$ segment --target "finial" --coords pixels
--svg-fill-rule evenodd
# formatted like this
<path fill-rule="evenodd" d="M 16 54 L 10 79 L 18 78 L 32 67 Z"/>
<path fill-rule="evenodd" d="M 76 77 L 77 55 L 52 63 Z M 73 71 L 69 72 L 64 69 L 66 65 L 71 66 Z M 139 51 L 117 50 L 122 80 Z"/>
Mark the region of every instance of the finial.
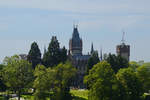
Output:
<path fill-rule="evenodd" d="M 124 43 L 125 43 L 125 31 L 124 30 L 122 31 L 123 33 L 121 42 Z"/>
<path fill-rule="evenodd" d="M 103 55 L 102 46 L 100 49 L 100 61 L 104 60 L 103 59 Z"/>
<path fill-rule="evenodd" d="M 78 28 L 78 26 L 77 22 L 73 21 L 73 28 Z"/>
<path fill-rule="evenodd" d="M 76 28 L 78 28 L 78 24 L 77 23 Z"/>

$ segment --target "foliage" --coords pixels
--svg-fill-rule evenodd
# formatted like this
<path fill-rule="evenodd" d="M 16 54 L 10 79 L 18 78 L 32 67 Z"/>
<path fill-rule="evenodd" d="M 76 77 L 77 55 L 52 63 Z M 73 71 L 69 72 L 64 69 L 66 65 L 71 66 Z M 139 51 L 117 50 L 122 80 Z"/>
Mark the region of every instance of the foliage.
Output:
<path fill-rule="evenodd" d="M 6 56 L 3 61 L 3 64 L 6 66 L 13 63 L 14 62 L 19 61 L 17 60 L 21 60 L 20 59 L 18 55 L 13 55 L 15 56 L 8 57 Z"/>
<path fill-rule="evenodd" d="M 147 92 L 148 93 L 150 89 L 150 65 L 144 64 L 144 65 L 137 68 L 137 75 L 140 80 L 143 84 L 144 92 Z"/>
<path fill-rule="evenodd" d="M 109 54 L 106 60 L 111 66 L 114 71 L 116 72 L 114 73 L 117 73 L 119 69 L 123 68 L 127 68 L 129 65 L 127 60 L 119 55 L 119 56 L 114 55 L 116 54 Z"/>
<path fill-rule="evenodd" d="M 143 63 L 142 66 L 150 66 L 150 62 L 146 62 L 148 63 Z"/>
<path fill-rule="evenodd" d="M 35 98 L 33 99 L 38 100 L 46 100 L 46 93 L 52 88 L 54 80 L 55 80 L 54 77 L 55 74 L 54 71 L 49 68 L 46 68 L 46 67 L 42 65 L 38 65 L 35 70 L 34 74 L 36 78 L 34 82 L 34 87 L 36 90 L 35 94 L 34 92 L 34 96 Z"/>
<path fill-rule="evenodd" d="M 36 100 L 45 100 L 46 98 L 46 93 L 53 93 L 53 96 L 50 96 L 52 100 L 71 100 L 72 98 L 71 93 L 70 95 L 70 91 L 71 79 L 75 76 L 76 70 L 76 69 L 72 67 L 69 63 L 65 63 L 67 64 L 60 64 L 57 66 L 53 68 L 45 68 L 45 67 L 41 65 L 37 66 L 36 70 L 35 68 L 35 73 L 34 73 L 36 77 L 36 80 L 34 82 L 34 86 L 36 89 L 35 96 Z"/>
<path fill-rule="evenodd" d="M 70 88 L 72 81 L 71 83 L 71 79 L 75 76 L 76 71 L 77 70 L 70 65 L 72 64 L 67 63 L 65 64 L 60 64 L 55 68 L 56 72 L 56 74 L 55 81 L 56 79 L 54 91 L 56 92 L 54 92 L 55 96 L 54 99 L 57 100 L 72 100 L 72 97 L 70 93 Z"/>
<path fill-rule="evenodd" d="M 36 65 L 41 63 L 41 53 L 37 43 L 35 42 L 34 41 L 31 45 L 31 48 L 28 54 L 28 57 L 27 58 L 30 63 L 32 63 L 32 68 L 34 68 L 34 70 Z"/>
<path fill-rule="evenodd" d="M 67 48 L 66 50 L 65 45 L 61 50 L 61 51 L 60 55 L 61 53 L 60 57 L 62 58 L 60 58 L 62 63 L 65 63 L 67 60 Z"/>
<path fill-rule="evenodd" d="M 140 66 L 137 62 L 133 61 L 129 63 L 129 67 L 135 71 L 136 72 L 138 67 Z"/>
<path fill-rule="evenodd" d="M 44 53 L 43 58 L 43 64 L 47 67 L 51 67 L 56 66 L 60 63 L 63 62 L 64 63 L 66 61 L 67 57 L 67 49 L 66 51 L 65 47 L 62 49 L 60 49 L 59 43 L 56 37 L 57 36 L 53 36 L 50 43 L 49 44 L 48 51 Z"/>
<path fill-rule="evenodd" d="M 98 56 L 98 52 L 97 51 L 93 51 L 93 52 L 90 58 L 89 57 L 86 67 L 87 65 L 87 71 L 86 71 L 88 75 L 90 69 L 96 64 L 100 61 Z"/>
<path fill-rule="evenodd" d="M 85 78 L 84 82 L 87 83 L 90 90 L 89 91 L 89 100 L 115 100 L 119 99 L 121 95 L 118 95 L 118 93 L 120 89 L 119 84 L 117 84 L 117 79 L 116 79 L 114 71 L 112 70 L 110 65 L 106 62 L 105 61 L 101 62 L 97 64 L 90 70 L 89 75 L 85 76 Z"/>
<path fill-rule="evenodd" d="M 5 60 L 7 64 L 5 68 L 3 70 L 3 74 L 2 74 L 4 81 L 7 86 L 8 87 L 14 91 L 17 91 L 18 93 L 18 99 L 20 99 L 20 95 L 23 89 L 28 88 L 29 88 L 30 85 L 33 79 L 33 73 L 31 64 L 28 61 L 24 60 L 18 59 L 19 57 L 15 55 L 16 56 L 9 57 L 11 58 L 7 57 Z"/>
<path fill-rule="evenodd" d="M 108 56 L 108 54 L 106 53 L 104 53 L 102 58 L 105 62 L 107 60 Z"/>
<path fill-rule="evenodd" d="M 0 90 L 1 92 L 6 90 L 7 88 L 5 84 L 4 83 L 2 75 L 3 69 L 5 66 L 6 65 L 0 64 Z"/>
<path fill-rule="evenodd" d="M 117 78 L 121 83 L 124 87 L 126 92 L 126 100 L 140 100 L 143 94 L 143 90 L 141 81 L 140 81 L 136 75 L 136 74 L 133 69 L 129 68 L 123 68 L 125 69 L 120 69 L 116 76 L 117 76 Z"/>

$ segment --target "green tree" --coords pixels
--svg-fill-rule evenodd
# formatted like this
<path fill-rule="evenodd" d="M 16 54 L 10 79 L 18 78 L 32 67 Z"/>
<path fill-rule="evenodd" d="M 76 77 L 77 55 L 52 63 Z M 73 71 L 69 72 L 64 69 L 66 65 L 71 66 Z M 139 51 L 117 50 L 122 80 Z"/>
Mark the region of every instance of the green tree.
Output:
<path fill-rule="evenodd" d="M 66 50 L 65 45 L 61 50 L 61 54 L 60 57 L 61 55 L 61 60 L 59 60 L 63 63 L 65 63 L 67 60 L 67 48 Z"/>
<path fill-rule="evenodd" d="M 117 76 L 116 74 L 117 78 L 121 83 L 124 87 L 126 92 L 126 95 L 127 99 L 125 100 L 140 100 L 142 95 L 143 95 L 144 92 L 143 91 L 142 83 L 141 82 L 137 76 L 136 75 L 136 74 L 133 69 L 129 68 L 123 68 L 125 69 L 120 69 L 117 74 Z"/>
<path fill-rule="evenodd" d="M 59 43 L 56 37 L 57 36 L 53 36 L 49 45 L 48 50 L 43 56 L 43 64 L 47 67 L 51 67 L 55 66 L 61 62 L 61 59 L 60 61 L 61 57 L 60 58 L 61 55 Z"/>
<path fill-rule="evenodd" d="M 31 48 L 28 54 L 28 57 L 27 58 L 30 63 L 32 63 L 32 68 L 34 68 L 34 70 L 36 65 L 41 63 L 41 53 L 37 43 L 35 42 L 34 41 L 31 45 Z"/>
<path fill-rule="evenodd" d="M 98 52 L 97 51 L 93 51 L 93 52 L 90 58 L 89 57 L 86 67 L 87 65 L 87 68 L 86 71 L 87 69 L 86 73 L 88 74 L 90 69 L 96 64 L 100 61 L 98 56 Z"/>
<path fill-rule="evenodd" d="M 120 88 L 121 86 L 117 81 L 115 74 L 111 67 L 107 62 L 103 61 L 95 65 L 94 66 L 89 72 L 89 75 L 85 76 L 84 82 L 87 84 L 88 84 L 89 90 L 89 100 L 120 100 L 120 99 L 122 95 L 120 94 L 121 88 Z"/>
<path fill-rule="evenodd" d="M 129 65 L 128 61 L 124 58 L 120 56 L 116 56 L 115 54 L 109 54 L 106 60 L 111 66 L 114 71 L 116 72 L 114 73 L 117 73 L 119 69 L 123 68 L 127 68 Z"/>
<path fill-rule="evenodd" d="M 4 83 L 2 75 L 3 71 L 3 68 L 6 66 L 2 64 L 0 64 L 0 91 L 5 91 L 7 87 L 6 86 Z"/>
<path fill-rule="evenodd" d="M 50 94 L 50 99 L 55 100 L 72 100 L 72 97 L 70 93 L 70 86 L 72 82 L 71 83 L 71 79 L 75 76 L 76 70 L 75 68 L 70 65 L 72 64 L 66 63 L 64 64 L 60 64 L 53 68 L 45 68 L 44 66 L 40 65 L 39 64 L 35 70 L 34 74 L 36 77 L 35 81 L 34 82 L 34 86 L 36 90 L 35 95 L 34 93 L 35 97 L 35 100 L 45 100 L 46 98 L 46 94 L 51 93 L 53 93 L 52 97 Z"/>
<path fill-rule="evenodd" d="M 138 77 L 141 81 L 143 85 L 144 91 L 145 92 L 149 92 L 150 88 L 150 65 L 144 65 L 137 68 L 137 75 Z"/>
<path fill-rule="evenodd" d="M 36 78 L 34 81 L 34 86 L 33 86 L 36 90 L 34 94 L 34 99 L 37 100 L 46 100 L 46 94 L 52 89 L 53 83 L 55 79 L 54 78 L 54 71 L 49 68 L 46 68 L 46 67 L 42 65 L 38 65 L 35 69 L 34 74 Z"/>
<path fill-rule="evenodd" d="M 133 61 L 132 61 L 130 62 L 129 63 L 129 67 L 135 71 L 136 72 L 138 67 L 140 66 L 137 62 Z"/>
<path fill-rule="evenodd" d="M 4 66 L 2 77 L 3 76 L 4 81 L 7 87 L 9 87 L 11 90 L 16 91 L 17 91 L 18 96 L 18 100 L 20 100 L 20 96 L 23 90 L 23 89 L 28 88 L 29 88 L 29 85 L 30 87 L 32 80 L 33 82 L 33 74 L 32 67 L 30 63 L 28 61 L 19 59 L 19 57 L 15 55 L 16 56 L 9 57 L 11 58 L 7 57 L 4 61 L 6 61 L 7 64 L 5 68 Z"/>
<path fill-rule="evenodd" d="M 54 90 L 54 98 L 52 99 L 57 100 L 72 100 L 72 97 L 70 93 L 70 88 L 72 81 L 71 81 L 74 76 L 75 78 L 76 73 L 76 69 L 73 67 L 72 67 L 70 63 L 65 63 L 67 64 L 60 64 L 55 68 L 56 72 L 55 82 L 54 87 L 55 85 Z"/>

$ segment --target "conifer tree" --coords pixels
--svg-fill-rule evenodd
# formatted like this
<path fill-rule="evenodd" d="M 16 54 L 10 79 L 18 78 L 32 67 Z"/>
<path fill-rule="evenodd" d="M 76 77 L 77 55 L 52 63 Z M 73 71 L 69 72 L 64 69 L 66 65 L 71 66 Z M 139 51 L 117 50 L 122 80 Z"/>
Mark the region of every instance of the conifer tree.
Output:
<path fill-rule="evenodd" d="M 87 65 L 87 75 L 89 71 L 95 64 L 96 64 L 100 61 L 98 56 L 98 52 L 97 51 L 93 51 L 90 58 L 89 59 Z"/>
<path fill-rule="evenodd" d="M 30 50 L 27 58 L 30 63 L 32 63 L 32 68 L 35 68 L 37 64 L 40 64 L 41 62 L 41 53 L 37 43 L 35 42 L 34 41 L 31 45 L 31 49 Z"/>
<path fill-rule="evenodd" d="M 60 48 L 59 43 L 56 36 L 53 36 L 50 43 L 49 44 L 48 50 L 47 51 L 43 56 L 43 64 L 47 67 L 51 67 L 55 66 L 61 62 L 61 52 Z"/>
<path fill-rule="evenodd" d="M 65 45 L 61 50 L 61 62 L 64 63 L 66 62 L 67 58 L 67 48 L 66 50 Z"/>

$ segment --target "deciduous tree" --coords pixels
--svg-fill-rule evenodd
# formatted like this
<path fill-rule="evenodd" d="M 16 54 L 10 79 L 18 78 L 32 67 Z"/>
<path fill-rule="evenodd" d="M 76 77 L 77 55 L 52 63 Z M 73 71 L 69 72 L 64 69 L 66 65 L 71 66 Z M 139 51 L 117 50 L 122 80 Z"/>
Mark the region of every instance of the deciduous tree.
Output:
<path fill-rule="evenodd" d="M 126 95 L 127 99 L 125 100 L 140 100 L 142 95 L 143 95 L 144 92 L 143 91 L 142 83 L 141 82 L 137 76 L 136 75 L 136 74 L 133 69 L 129 68 L 123 68 L 125 69 L 120 69 L 118 73 L 117 74 L 117 78 L 121 83 L 124 87 L 126 92 Z"/>
<path fill-rule="evenodd" d="M 112 68 L 115 72 L 116 73 L 117 73 L 119 69 L 123 68 L 127 68 L 129 65 L 128 61 L 124 58 L 120 56 L 117 56 L 113 54 L 109 54 L 106 60 L 111 66 Z"/>
<path fill-rule="evenodd" d="M 6 66 L 2 64 L 0 64 L 0 91 L 3 92 L 6 90 L 6 85 L 4 83 L 2 75 L 4 67 Z"/>
<path fill-rule="evenodd" d="M 3 74 L 2 74 L 4 81 L 8 88 L 9 87 L 11 90 L 16 91 L 17 91 L 18 96 L 18 100 L 20 100 L 20 96 L 22 92 L 23 89 L 28 88 L 29 88 L 30 85 L 33 80 L 33 74 L 32 67 L 30 63 L 28 61 L 19 59 L 19 57 L 17 56 L 13 56 L 9 58 L 8 56 L 5 60 L 7 64 L 6 66 L 3 70 Z"/>
<path fill-rule="evenodd" d="M 142 82 L 144 90 L 144 92 L 147 92 L 148 93 L 150 89 L 150 65 L 144 65 L 137 68 L 137 75 L 141 82 Z"/>
<path fill-rule="evenodd" d="M 40 65 L 39 64 L 35 70 L 35 74 L 36 78 L 34 82 L 34 87 L 36 88 L 35 97 L 36 100 L 45 100 L 46 98 L 45 94 L 48 93 L 53 93 L 53 95 L 49 97 L 53 100 L 72 100 L 72 97 L 70 93 L 70 86 L 72 81 L 70 80 L 75 76 L 76 70 L 75 68 L 71 66 L 72 65 L 67 63 L 65 64 L 60 64 L 55 67 L 51 68 L 45 68 L 44 66 Z"/>
<path fill-rule="evenodd" d="M 94 66 L 89 72 L 89 75 L 85 76 L 85 80 L 84 81 L 87 85 L 88 83 L 89 91 L 89 100 L 119 100 L 122 95 L 120 93 L 121 86 L 122 85 L 118 84 L 114 71 L 111 68 L 110 64 L 106 63 L 108 62 L 102 61 L 104 62 L 101 62 L 95 65 Z"/>

